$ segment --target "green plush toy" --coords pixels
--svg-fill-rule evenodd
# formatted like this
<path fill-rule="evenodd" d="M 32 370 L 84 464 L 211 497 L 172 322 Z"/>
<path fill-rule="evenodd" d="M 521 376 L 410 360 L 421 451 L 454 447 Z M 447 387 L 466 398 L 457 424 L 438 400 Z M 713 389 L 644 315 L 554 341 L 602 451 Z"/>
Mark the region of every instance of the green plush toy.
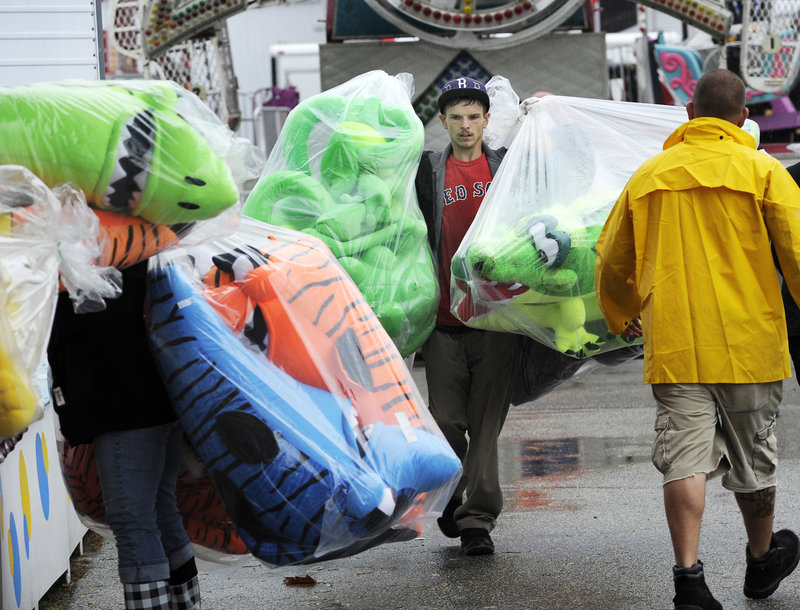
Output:
<path fill-rule="evenodd" d="M 71 181 L 84 192 L 88 203 L 94 207 L 133 215 L 156 224 L 188 223 L 213 217 L 238 202 L 238 190 L 228 167 L 213 151 L 201 133 L 182 117 L 178 108 L 181 96 L 190 95 L 173 83 L 164 81 L 145 81 L 129 86 L 110 81 L 73 81 L 0 87 L 0 163 L 26 166 L 49 187 Z"/>
<path fill-rule="evenodd" d="M 438 300 L 438 289 L 424 221 L 413 197 L 413 179 L 424 142 L 424 130 L 411 105 L 396 103 L 402 93 L 392 94 L 395 79 L 377 71 L 364 75 L 370 91 L 347 89 L 347 85 L 309 98 L 291 111 L 269 160 L 266 171 L 245 202 L 242 214 L 268 223 L 308 233 L 326 244 L 358 287 L 403 357 L 413 353 L 421 346 L 433 328 Z"/>
<path fill-rule="evenodd" d="M 594 287 L 595 245 L 602 226 L 561 225 L 555 216 L 537 215 L 523 219 L 514 226 L 496 227 L 490 237 L 473 241 L 466 249 L 464 256 L 453 260 L 453 276 L 464 289 L 480 298 L 462 299 L 457 305 L 457 315 L 469 326 L 517 333 L 522 329 L 562 352 L 580 358 L 594 354 L 615 338 L 609 334 L 597 302 Z"/>
<path fill-rule="evenodd" d="M 486 240 L 473 242 L 466 251 L 466 264 L 483 276 L 494 281 L 507 282 L 518 282 L 548 297 L 580 296 L 594 291 L 594 262 L 596 258 L 594 247 L 602 227 L 594 226 L 564 230 L 553 216 L 542 215 L 524 219 L 514 227 L 498 230 L 496 234 Z"/>

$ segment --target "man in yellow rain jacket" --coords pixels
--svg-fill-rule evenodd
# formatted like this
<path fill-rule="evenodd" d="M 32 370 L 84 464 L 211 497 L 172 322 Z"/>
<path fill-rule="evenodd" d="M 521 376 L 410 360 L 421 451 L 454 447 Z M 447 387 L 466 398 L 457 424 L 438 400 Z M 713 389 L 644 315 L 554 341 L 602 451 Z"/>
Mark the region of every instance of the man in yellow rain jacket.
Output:
<path fill-rule="evenodd" d="M 653 463 L 663 475 L 664 504 L 676 562 L 673 572 L 675 608 L 718 609 L 722 607 L 707 588 L 698 551 L 707 479 L 720 475 L 723 487 L 733 491 L 744 521 L 747 539 L 744 593 L 749 598 L 767 598 L 796 567 L 800 558 L 798 538 L 790 529 L 773 532 L 776 473 L 775 426 L 783 379 L 791 376 L 784 310 L 769 243 L 773 244 L 794 300 L 800 302 L 800 190 L 780 162 L 757 150 L 754 138 L 740 128 L 748 116 L 743 82 L 733 71 L 715 70 L 702 76 L 686 109 L 690 120 L 667 138 L 663 151 L 647 161 L 634 173 L 613 208 L 597 242 L 596 286 L 599 303 L 612 333 L 644 337 L 644 382 L 651 385 L 657 408 Z"/>

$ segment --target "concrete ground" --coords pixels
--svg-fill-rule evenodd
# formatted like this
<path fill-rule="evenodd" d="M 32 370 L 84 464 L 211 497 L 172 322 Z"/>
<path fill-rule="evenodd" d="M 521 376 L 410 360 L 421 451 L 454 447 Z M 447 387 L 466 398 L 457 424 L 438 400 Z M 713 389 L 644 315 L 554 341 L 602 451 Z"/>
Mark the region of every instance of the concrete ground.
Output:
<path fill-rule="evenodd" d="M 505 507 L 493 536 L 497 550 L 493 556 L 464 557 L 456 540 L 445 538 L 435 526 L 413 541 L 386 544 L 348 558 L 304 566 L 278 568 L 266 566 L 251 557 L 232 566 L 201 562 L 202 607 L 211 610 L 236 609 L 510 609 L 574 610 L 593 609 L 655 610 L 672 608 L 671 549 L 663 511 L 659 475 L 650 462 L 650 444 L 653 436 L 654 408 L 649 388 L 642 384 L 641 359 L 624 365 L 600 368 L 567 383 L 537 401 L 513 408 L 501 437 L 501 476 L 505 492 Z M 726 609 L 790 610 L 800 608 L 800 572 L 790 576 L 770 599 L 755 602 L 742 596 L 745 537 L 733 497 L 716 480 L 709 483 L 700 550 L 710 588 Z M 776 528 L 800 528 L 800 391 L 794 379 L 787 381 L 778 429 L 780 457 Z M 123 608 L 113 543 L 107 541 L 88 557 L 86 574 L 74 582 L 69 608 Z M 301 588 L 285 584 L 286 577 L 312 576 L 315 585 Z M 413 369 L 422 393 L 426 395 L 423 370 L 419 364 Z"/>

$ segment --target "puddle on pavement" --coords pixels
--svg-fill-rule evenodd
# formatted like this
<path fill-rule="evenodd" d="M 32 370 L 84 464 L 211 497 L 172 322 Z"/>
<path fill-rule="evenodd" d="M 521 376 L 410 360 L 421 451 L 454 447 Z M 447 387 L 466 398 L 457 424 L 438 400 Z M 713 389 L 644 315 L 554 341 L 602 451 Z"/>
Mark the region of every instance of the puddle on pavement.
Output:
<path fill-rule="evenodd" d="M 508 509 L 521 511 L 545 508 L 556 510 L 573 510 L 578 507 L 554 502 L 546 489 L 538 485 L 545 481 L 553 486 L 574 484 L 574 478 L 591 471 L 607 470 L 650 461 L 650 445 L 632 442 L 623 438 L 589 438 L 569 437 L 558 439 L 537 440 L 501 439 L 499 448 L 500 466 L 500 482 L 503 487 Z"/>

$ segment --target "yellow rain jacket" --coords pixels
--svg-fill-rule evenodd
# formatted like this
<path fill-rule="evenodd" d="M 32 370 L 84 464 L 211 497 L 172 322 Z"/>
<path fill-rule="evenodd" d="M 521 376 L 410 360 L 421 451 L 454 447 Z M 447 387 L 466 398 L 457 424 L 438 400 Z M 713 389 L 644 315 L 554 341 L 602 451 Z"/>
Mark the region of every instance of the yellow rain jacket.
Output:
<path fill-rule="evenodd" d="M 791 376 L 784 310 L 770 244 L 774 245 L 784 276 L 796 302 L 800 302 L 800 190 L 779 161 L 756 149 L 755 139 L 734 124 L 720 119 L 701 117 L 680 126 L 665 142 L 664 151 L 645 162 L 632 176 L 612 210 L 598 240 L 595 282 L 599 304 L 612 333 L 621 334 L 629 321 L 640 315 L 644 334 L 644 383 L 744 383 L 777 381 Z"/>

